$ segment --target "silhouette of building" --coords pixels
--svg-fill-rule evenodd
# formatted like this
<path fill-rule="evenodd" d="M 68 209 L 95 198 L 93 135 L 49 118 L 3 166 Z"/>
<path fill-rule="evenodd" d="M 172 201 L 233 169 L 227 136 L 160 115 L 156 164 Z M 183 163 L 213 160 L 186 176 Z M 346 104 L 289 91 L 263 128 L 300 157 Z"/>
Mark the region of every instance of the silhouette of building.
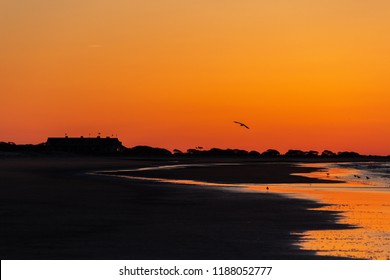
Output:
<path fill-rule="evenodd" d="M 124 147 L 118 138 L 112 138 L 108 137 L 104 138 L 99 137 L 93 138 L 89 137 L 87 138 L 81 137 L 77 138 L 73 137 L 69 137 L 65 136 L 67 137 L 49 138 L 47 139 L 46 146 L 48 150 L 67 152 L 78 153 L 87 153 L 91 154 L 96 153 L 113 153 L 121 151 L 125 148 Z"/>

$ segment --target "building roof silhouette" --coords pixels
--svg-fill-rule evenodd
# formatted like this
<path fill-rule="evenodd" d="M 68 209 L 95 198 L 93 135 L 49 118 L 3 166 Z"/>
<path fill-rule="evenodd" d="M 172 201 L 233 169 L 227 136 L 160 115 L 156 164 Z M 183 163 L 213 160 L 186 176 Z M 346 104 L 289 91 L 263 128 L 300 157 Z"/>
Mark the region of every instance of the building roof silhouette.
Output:
<path fill-rule="evenodd" d="M 82 153 L 108 153 L 119 152 L 124 148 L 122 144 L 118 138 L 112 138 L 108 137 L 104 138 L 98 137 L 94 138 L 88 137 L 78 137 L 80 138 L 72 137 L 48 137 L 46 144 L 47 149 L 57 151 L 69 152 Z"/>

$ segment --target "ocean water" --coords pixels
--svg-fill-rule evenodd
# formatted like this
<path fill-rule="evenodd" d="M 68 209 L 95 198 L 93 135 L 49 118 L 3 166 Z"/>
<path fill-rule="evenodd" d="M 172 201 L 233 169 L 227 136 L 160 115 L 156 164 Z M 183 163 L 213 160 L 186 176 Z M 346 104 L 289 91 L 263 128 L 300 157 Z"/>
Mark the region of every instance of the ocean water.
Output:
<path fill-rule="evenodd" d="M 353 163 L 341 163 L 337 164 L 339 167 L 351 170 L 356 170 L 360 172 L 364 176 L 366 177 L 368 185 L 373 185 L 382 186 L 390 189 L 390 163 L 386 162 L 355 162 Z M 355 176 L 354 179 L 358 179 Z"/>

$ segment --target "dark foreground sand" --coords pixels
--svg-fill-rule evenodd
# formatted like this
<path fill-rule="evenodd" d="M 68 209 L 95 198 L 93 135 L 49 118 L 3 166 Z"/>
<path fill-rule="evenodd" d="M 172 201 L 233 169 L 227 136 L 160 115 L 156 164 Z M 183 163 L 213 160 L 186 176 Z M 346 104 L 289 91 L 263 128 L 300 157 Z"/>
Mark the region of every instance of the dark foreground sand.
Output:
<path fill-rule="evenodd" d="M 100 158 L 0 158 L 0 259 L 307 259 L 328 258 L 315 256 L 313 252 L 300 250 L 294 245 L 299 239 L 290 233 L 316 229 L 332 229 L 346 227 L 335 223 L 338 215 L 334 212 L 308 210 L 321 206 L 316 202 L 290 198 L 268 193 L 245 193 L 206 187 L 175 185 L 118 179 L 106 176 L 85 175 L 86 171 L 147 166 L 167 163 L 162 160 L 146 161 Z M 287 178 L 292 166 L 275 164 L 271 171 L 263 166 L 268 178 Z M 251 173 L 262 174 L 262 165 L 257 165 L 257 171 L 250 167 Z M 247 175 L 248 171 L 240 170 L 241 174 Z"/>

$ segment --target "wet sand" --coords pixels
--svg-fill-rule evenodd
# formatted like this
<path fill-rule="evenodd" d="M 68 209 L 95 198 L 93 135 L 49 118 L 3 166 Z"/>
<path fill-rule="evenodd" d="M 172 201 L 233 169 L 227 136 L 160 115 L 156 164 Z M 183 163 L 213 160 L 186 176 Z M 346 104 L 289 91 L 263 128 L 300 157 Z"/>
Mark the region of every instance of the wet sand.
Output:
<path fill-rule="evenodd" d="M 314 251 L 302 250 L 296 245 L 299 237 L 290 233 L 321 229 L 336 229 L 347 227 L 336 223 L 339 213 L 335 211 L 309 210 L 323 205 L 313 201 L 291 198 L 269 193 L 248 193 L 214 188 L 120 179 L 106 176 L 86 175 L 88 171 L 131 168 L 171 163 L 163 160 L 145 161 L 102 158 L 0 158 L 0 259 L 327 259 L 332 257 L 314 255 Z M 280 163 L 265 171 L 266 178 L 289 178 L 288 174 L 295 171 L 292 166 Z M 232 174 L 231 170 L 219 171 L 225 174 Z M 263 168 L 259 164 L 258 173 Z"/>
<path fill-rule="evenodd" d="M 207 166 L 194 166 L 190 168 L 183 168 L 167 169 L 140 171 L 124 171 L 116 172 L 117 175 L 131 176 L 151 178 L 159 178 L 177 180 L 190 180 L 215 183 L 259 183 L 263 184 L 292 183 L 333 183 L 337 180 L 329 180 L 316 178 L 312 178 L 299 175 L 291 175 L 297 173 L 305 173 L 314 172 L 320 170 L 319 168 L 298 166 L 294 164 L 290 163 L 242 162 L 235 160 L 242 165 L 236 165 L 230 162 L 221 162 L 217 165 Z"/>
<path fill-rule="evenodd" d="M 341 222 L 350 225 L 355 225 L 355 228 L 340 230 L 308 231 L 303 234 L 303 240 L 300 244 L 304 249 L 316 250 L 318 255 L 325 255 L 340 256 L 358 259 L 390 260 L 390 191 L 387 177 L 388 173 L 383 170 L 379 174 L 369 169 L 357 169 L 351 164 L 340 166 L 336 164 L 316 164 L 327 171 L 314 172 L 306 175 L 315 178 L 340 178 L 346 183 L 328 184 L 314 184 L 310 186 L 304 184 L 278 185 L 272 185 L 272 191 L 294 197 L 313 199 L 328 204 L 320 210 L 343 211 Z M 250 186 L 252 190 L 263 190 L 264 186 Z M 370 165 L 378 165 L 371 161 Z"/>
<path fill-rule="evenodd" d="M 361 259 L 386 260 L 390 260 L 390 193 L 329 190 L 324 190 L 318 192 L 307 190 L 299 190 L 301 194 L 306 194 L 325 203 L 329 203 L 329 206 L 324 207 L 323 210 L 330 210 L 343 211 L 344 215 L 341 221 L 352 225 L 356 225 L 356 228 L 344 230 L 309 231 L 304 234 L 302 243 L 300 243 L 303 248 L 318 250 L 316 254 L 339 256 Z M 281 189 L 280 193 L 284 193 Z"/>

